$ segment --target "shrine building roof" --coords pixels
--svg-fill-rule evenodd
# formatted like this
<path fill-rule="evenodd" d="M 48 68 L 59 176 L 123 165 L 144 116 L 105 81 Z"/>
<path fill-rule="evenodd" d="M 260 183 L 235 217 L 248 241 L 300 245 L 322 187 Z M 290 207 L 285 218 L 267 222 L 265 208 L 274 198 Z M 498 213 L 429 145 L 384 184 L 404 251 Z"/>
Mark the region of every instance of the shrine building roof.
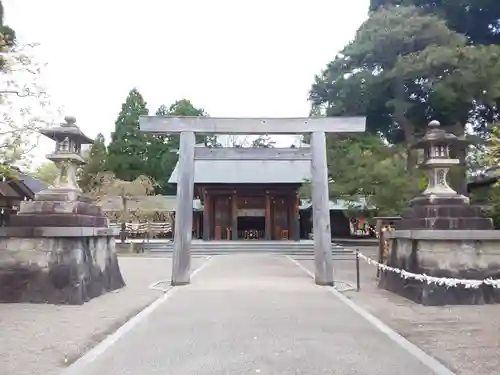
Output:
<path fill-rule="evenodd" d="M 197 148 L 196 149 L 194 184 L 235 184 L 296 183 L 302 183 L 311 178 L 311 169 L 310 152 L 308 147 L 275 149 L 265 148 Z M 169 180 L 170 183 L 177 183 L 179 166 L 178 162 Z"/>

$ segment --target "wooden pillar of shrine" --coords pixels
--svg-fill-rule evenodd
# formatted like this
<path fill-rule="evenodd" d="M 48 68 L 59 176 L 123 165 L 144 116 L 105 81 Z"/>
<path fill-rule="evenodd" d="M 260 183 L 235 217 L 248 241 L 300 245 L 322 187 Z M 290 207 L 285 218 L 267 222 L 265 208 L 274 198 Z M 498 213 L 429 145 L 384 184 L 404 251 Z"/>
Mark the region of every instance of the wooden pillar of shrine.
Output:
<path fill-rule="evenodd" d="M 292 217 L 294 229 L 292 239 L 296 241 L 300 241 L 300 200 L 297 192 L 294 197 L 293 212 L 293 217 Z"/>
<path fill-rule="evenodd" d="M 211 222 L 210 218 L 211 212 L 210 208 L 211 204 L 210 195 L 209 195 L 207 190 L 205 188 L 204 193 L 204 202 L 203 223 L 203 240 L 210 240 L 210 222 Z"/>
<path fill-rule="evenodd" d="M 234 240 L 238 240 L 238 226 L 237 222 L 238 218 L 237 211 L 237 195 L 236 191 L 234 191 L 231 198 L 232 199 L 231 206 L 231 239 Z"/>
<path fill-rule="evenodd" d="M 266 191 L 265 198 L 265 240 L 271 240 L 272 238 L 271 214 L 271 199 L 269 194 L 270 193 Z"/>
<path fill-rule="evenodd" d="M 294 209 L 293 207 L 294 201 L 292 196 L 287 196 L 285 202 L 285 206 L 287 214 L 286 217 L 287 217 L 286 222 L 287 223 L 286 230 L 287 235 L 282 238 L 283 239 L 289 240 L 293 238 L 294 228 L 294 223 L 293 219 L 294 215 L 293 216 Z"/>
<path fill-rule="evenodd" d="M 197 239 L 200 238 L 201 224 L 201 216 L 199 212 L 194 212 L 195 218 L 196 227 L 195 230 L 196 237 Z"/>

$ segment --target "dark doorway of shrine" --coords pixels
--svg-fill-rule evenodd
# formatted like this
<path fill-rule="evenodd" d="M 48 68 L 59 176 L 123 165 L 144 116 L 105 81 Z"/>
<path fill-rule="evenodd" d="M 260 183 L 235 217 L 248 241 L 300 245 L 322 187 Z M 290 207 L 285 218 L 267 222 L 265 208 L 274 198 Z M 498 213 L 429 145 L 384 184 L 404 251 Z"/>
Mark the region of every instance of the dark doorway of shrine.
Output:
<path fill-rule="evenodd" d="M 241 216 L 237 218 L 238 234 L 238 239 L 252 240 L 265 239 L 265 216 Z"/>

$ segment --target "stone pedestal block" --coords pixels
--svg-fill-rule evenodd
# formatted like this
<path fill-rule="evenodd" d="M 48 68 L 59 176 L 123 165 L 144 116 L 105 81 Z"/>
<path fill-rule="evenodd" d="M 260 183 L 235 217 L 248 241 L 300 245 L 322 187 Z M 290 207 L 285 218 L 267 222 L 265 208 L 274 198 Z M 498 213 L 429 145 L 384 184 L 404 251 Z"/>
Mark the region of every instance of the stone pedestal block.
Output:
<path fill-rule="evenodd" d="M 123 287 L 125 284 L 119 268 L 115 247 L 115 230 L 108 228 L 108 219 L 101 214 L 101 208 L 92 203 L 78 191 L 66 189 L 49 189 L 38 194 L 34 201 L 22 202 L 19 214 L 11 217 L 9 227 L 0 228 L 0 302 L 50 303 L 55 304 L 81 304 L 104 293 Z"/>
<path fill-rule="evenodd" d="M 81 304 L 104 293 L 123 287 L 125 284 L 120 271 L 116 255 L 114 238 L 110 235 L 94 236 L 56 237 L 6 237 L 0 238 L 0 302 L 48 303 L 57 304 Z M 45 231 L 40 228 L 39 233 L 51 234 L 56 232 L 56 228 L 50 228 Z M 4 235 L 8 233 L 10 228 L 3 228 Z"/>
<path fill-rule="evenodd" d="M 79 166 L 86 164 L 80 153 L 82 144 L 90 144 L 94 142 L 83 134 L 76 124 L 76 118 L 67 116 L 64 124 L 39 131 L 56 142 L 54 153 L 47 156 L 60 170 L 55 186 L 35 193 L 34 201 L 22 201 L 19 213 L 11 218 L 8 227 L 0 228 L 0 302 L 17 302 L 67 304 L 81 304 L 106 292 L 125 286 L 117 260 L 113 230 L 108 227 L 108 219 L 102 215 L 101 208 L 92 203 L 91 199 L 85 196 L 78 186 L 76 174 Z"/>
<path fill-rule="evenodd" d="M 493 225 L 492 220 L 484 216 L 479 207 L 468 205 L 468 198 L 457 195 L 452 197 L 421 196 L 412 200 L 410 208 L 403 214 L 397 225 L 397 230 L 482 230 L 493 230 Z"/>
<path fill-rule="evenodd" d="M 425 274 L 429 276 L 465 279 L 483 280 L 489 278 L 500 279 L 500 231 L 486 230 L 397 230 L 386 234 L 390 242 L 390 247 L 387 265 L 396 268 L 417 274 Z M 476 289 L 468 289 L 463 286 L 454 287 L 440 286 L 409 279 L 403 279 L 399 275 L 389 271 L 381 272 L 379 287 L 389 290 L 424 305 L 462 305 L 500 303 L 500 289 L 496 289 L 490 286 L 484 285 Z"/>

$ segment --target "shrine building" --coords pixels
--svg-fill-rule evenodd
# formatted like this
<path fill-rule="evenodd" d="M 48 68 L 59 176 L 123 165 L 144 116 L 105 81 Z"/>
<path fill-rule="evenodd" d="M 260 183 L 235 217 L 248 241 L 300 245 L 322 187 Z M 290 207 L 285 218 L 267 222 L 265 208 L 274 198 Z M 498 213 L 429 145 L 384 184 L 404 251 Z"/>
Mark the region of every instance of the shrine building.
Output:
<path fill-rule="evenodd" d="M 299 188 L 311 178 L 311 161 L 308 147 L 279 149 L 273 148 L 209 148 L 197 146 L 194 168 L 194 199 L 200 199 L 203 205 L 203 210 L 193 210 L 193 237 L 208 240 L 295 240 L 306 239 L 312 231 L 312 212 L 310 202 L 299 200 Z M 349 236 L 349 220 L 341 210 L 330 210 L 332 236 Z M 169 179 L 169 183 L 178 184 L 178 163 Z"/>

